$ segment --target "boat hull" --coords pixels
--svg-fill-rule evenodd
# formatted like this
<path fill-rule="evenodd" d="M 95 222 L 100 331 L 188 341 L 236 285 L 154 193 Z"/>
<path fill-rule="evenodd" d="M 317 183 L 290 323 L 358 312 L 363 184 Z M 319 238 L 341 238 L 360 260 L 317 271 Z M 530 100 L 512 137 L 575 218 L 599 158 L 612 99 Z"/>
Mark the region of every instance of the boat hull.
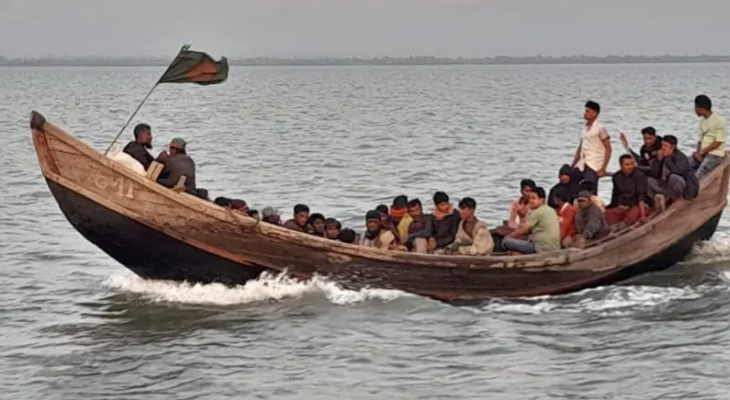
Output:
<path fill-rule="evenodd" d="M 730 172 L 730 158 L 726 157 L 721 166 L 704 178 L 697 198 L 657 214 L 645 223 L 637 224 L 581 249 L 568 249 L 547 253 L 517 256 L 492 255 L 488 256 L 437 255 L 387 251 L 333 241 L 268 224 L 193 196 L 168 189 L 108 158 L 46 121 L 42 115 L 34 112 L 31 117 L 32 136 L 41 168 L 60 207 L 73 226 L 90 241 L 143 278 L 241 284 L 260 275 L 264 269 L 302 279 L 320 275 L 351 289 L 368 287 L 399 290 L 448 301 L 476 301 L 494 298 L 515 298 L 565 293 L 616 282 L 644 273 L 667 268 L 687 256 L 695 242 L 711 238 L 726 205 Z"/>
<path fill-rule="evenodd" d="M 183 281 L 198 283 L 208 283 L 217 282 L 230 285 L 241 284 L 258 277 L 264 270 L 263 268 L 243 265 L 192 246 L 148 227 L 126 216 L 109 209 L 71 190 L 47 179 L 48 185 L 62 212 L 73 227 L 86 239 L 131 271 L 145 279 Z"/>

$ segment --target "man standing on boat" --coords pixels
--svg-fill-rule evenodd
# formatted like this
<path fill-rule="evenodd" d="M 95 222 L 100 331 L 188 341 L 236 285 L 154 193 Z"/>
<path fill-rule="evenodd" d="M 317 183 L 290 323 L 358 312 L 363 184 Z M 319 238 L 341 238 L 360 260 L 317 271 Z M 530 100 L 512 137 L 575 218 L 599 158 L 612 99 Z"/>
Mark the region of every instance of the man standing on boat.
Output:
<path fill-rule="evenodd" d="M 576 151 L 572 165 L 574 168 L 574 178 L 578 183 L 584 180 L 593 183 L 593 194 L 597 194 L 598 182 L 598 178 L 606 176 L 606 169 L 612 153 L 612 149 L 607 129 L 600 123 L 597 120 L 600 113 L 600 105 L 593 101 L 588 101 L 585 106 L 584 118 L 586 122 L 582 128 L 581 139 L 580 143 Z"/>
<path fill-rule="evenodd" d="M 697 116 L 701 118 L 699 125 L 699 138 L 697 149 L 690 160 L 690 163 L 698 178 L 700 179 L 709 173 L 722 163 L 725 153 L 725 143 L 726 137 L 725 120 L 715 112 L 712 111 L 712 103 L 708 96 L 704 95 L 698 95 L 695 99 L 695 112 Z"/>
<path fill-rule="evenodd" d="M 123 152 L 128 154 L 142 165 L 147 171 L 154 160 L 154 157 L 147 150 L 152 148 L 152 138 L 151 127 L 146 124 L 138 124 L 133 131 L 135 140 L 128 143 L 123 150 Z"/>

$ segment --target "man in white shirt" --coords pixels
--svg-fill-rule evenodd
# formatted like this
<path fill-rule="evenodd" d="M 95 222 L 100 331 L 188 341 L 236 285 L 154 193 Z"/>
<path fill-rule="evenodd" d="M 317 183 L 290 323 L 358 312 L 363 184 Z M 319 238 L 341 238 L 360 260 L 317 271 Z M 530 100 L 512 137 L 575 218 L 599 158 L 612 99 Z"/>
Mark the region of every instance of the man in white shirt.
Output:
<path fill-rule="evenodd" d="M 695 111 L 697 116 L 701 117 L 699 125 L 699 139 L 697 148 L 690 160 L 691 167 L 696 171 L 696 175 L 699 179 L 708 174 L 721 164 L 725 154 L 725 147 L 726 135 L 725 120 L 715 112 L 712 111 L 712 103 L 708 96 L 704 95 L 698 95 L 695 99 Z"/>
<path fill-rule="evenodd" d="M 598 182 L 598 178 L 606 176 L 606 169 L 612 153 L 612 149 L 607 129 L 602 124 L 597 121 L 598 116 L 600 113 L 600 105 L 593 101 L 588 101 L 585 106 L 584 118 L 586 121 L 582 129 L 581 140 L 575 154 L 572 166 L 574 169 L 574 178 L 577 182 L 588 181 L 592 183 L 593 190 L 592 194 L 597 194 Z"/>

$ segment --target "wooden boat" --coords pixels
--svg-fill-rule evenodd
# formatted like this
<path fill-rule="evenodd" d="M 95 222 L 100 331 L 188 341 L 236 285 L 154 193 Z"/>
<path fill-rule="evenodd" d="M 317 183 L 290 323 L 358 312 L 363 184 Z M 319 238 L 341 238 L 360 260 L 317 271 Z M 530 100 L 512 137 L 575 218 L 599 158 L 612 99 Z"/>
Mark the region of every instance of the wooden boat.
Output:
<path fill-rule="evenodd" d="M 367 248 L 303 234 L 265 223 L 190 195 L 168 189 L 104 156 L 49 122 L 37 112 L 33 112 L 30 119 L 33 141 L 44 177 L 66 218 L 84 237 L 119 262 L 143 278 L 199 282 L 221 282 L 227 284 L 242 284 L 267 270 L 285 272 L 292 277 L 307 279 L 317 274 L 338 282 L 345 288 L 375 288 L 396 289 L 442 300 L 457 301 L 559 294 L 616 282 L 646 272 L 664 269 L 683 259 L 697 241 L 709 239 L 715 231 L 726 203 L 730 162 L 726 155 L 723 165 L 702 181 L 699 197 L 678 207 L 671 207 L 643 224 L 633 226 L 583 249 L 567 249 L 538 255 L 473 257 L 469 256 L 416 254 Z"/>

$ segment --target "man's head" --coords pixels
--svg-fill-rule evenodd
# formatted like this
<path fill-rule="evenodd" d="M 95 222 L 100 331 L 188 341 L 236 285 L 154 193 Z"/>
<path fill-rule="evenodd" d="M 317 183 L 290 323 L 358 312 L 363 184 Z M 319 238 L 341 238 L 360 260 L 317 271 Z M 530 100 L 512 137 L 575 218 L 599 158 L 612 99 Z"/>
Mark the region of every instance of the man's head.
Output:
<path fill-rule="evenodd" d="M 697 95 L 694 101 L 695 107 L 695 112 L 697 116 L 702 117 L 707 117 L 712 114 L 711 108 L 712 110 L 712 105 L 711 101 L 709 97 L 703 94 L 704 95 Z"/>
<path fill-rule="evenodd" d="M 475 211 L 476 207 L 476 202 L 473 198 L 467 197 L 461 200 L 458 205 L 460 210 L 460 215 L 461 219 L 469 219 L 474 216 Z"/>
<path fill-rule="evenodd" d="M 356 240 L 357 236 L 354 230 L 348 228 L 344 228 L 340 233 L 338 237 L 339 240 L 344 243 L 348 243 L 353 244 Z"/>
<path fill-rule="evenodd" d="M 635 167 L 635 163 L 633 157 L 627 154 L 625 154 L 620 157 L 620 161 L 621 169 L 624 174 L 629 175 L 634 171 Z"/>
<path fill-rule="evenodd" d="M 247 204 L 244 200 L 238 199 L 231 199 L 229 203 L 229 208 L 245 213 L 249 213 L 249 208 Z"/>
<path fill-rule="evenodd" d="M 275 224 L 279 224 L 280 222 L 280 216 L 279 211 L 275 208 L 268 206 L 262 210 L 262 219 L 267 222 L 269 222 Z"/>
<path fill-rule="evenodd" d="M 133 133 L 134 133 L 135 141 L 138 143 L 143 144 L 146 148 L 151 149 L 152 147 L 152 138 L 151 127 L 147 124 L 142 123 L 135 126 Z"/>
<path fill-rule="evenodd" d="M 313 228 L 315 233 L 319 234 L 323 234 L 325 231 L 325 218 L 322 214 L 318 213 L 314 213 L 308 218 L 308 222 Z"/>
<path fill-rule="evenodd" d="M 541 187 L 537 187 L 529 193 L 529 207 L 532 209 L 536 209 L 543 205 L 545 201 L 545 190 Z"/>
<path fill-rule="evenodd" d="M 588 101 L 585 105 L 584 118 L 586 121 L 591 122 L 597 118 L 600 113 L 600 106 L 597 102 L 593 101 Z"/>
<path fill-rule="evenodd" d="M 566 203 L 570 202 L 570 195 L 569 191 L 563 188 L 561 188 L 554 193 L 553 198 L 555 204 L 557 209 L 559 209 Z"/>
<path fill-rule="evenodd" d="M 590 207 L 592 204 L 591 195 L 592 194 L 588 191 L 583 190 L 578 193 L 577 198 L 578 207 L 582 209 L 586 209 Z"/>
<path fill-rule="evenodd" d="M 641 131 L 644 143 L 647 146 L 651 146 L 655 144 L 657 139 L 656 132 L 655 128 L 654 128 L 650 126 L 642 129 L 642 131 Z"/>
<path fill-rule="evenodd" d="M 380 217 L 382 223 L 384 223 L 388 220 L 390 216 L 389 213 L 389 209 L 387 205 L 382 204 L 377 206 L 375 210 L 379 213 Z"/>
<path fill-rule="evenodd" d="M 669 157 L 673 155 L 677 145 L 677 138 L 672 135 L 666 135 L 662 141 L 661 152 L 664 157 Z"/>
<path fill-rule="evenodd" d="M 394 198 L 394 199 L 391 207 L 394 208 L 398 209 L 403 208 L 407 208 L 408 202 L 408 197 L 404 195 L 400 195 Z"/>
<path fill-rule="evenodd" d="M 433 199 L 434 204 L 437 210 L 443 213 L 448 212 L 450 208 L 449 197 L 445 192 L 438 191 L 434 194 Z"/>
<path fill-rule="evenodd" d="M 341 229 L 341 225 L 339 221 L 334 218 L 327 218 L 325 221 L 325 231 L 328 238 L 334 240 L 339 236 Z"/>
<path fill-rule="evenodd" d="M 561 168 L 559 172 L 559 179 L 562 184 L 566 184 L 570 183 L 572 170 L 571 166 L 567 164 L 564 164 Z"/>
<path fill-rule="evenodd" d="M 366 227 L 369 232 L 377 233 L 381 228 L 382 224 L 381 220 L 381 216 L 379 212 L 375 210 L 371 210 L 366 213 Z"/>
<path fill-rule="evenodd" d="M 305 227 L 309 217 L 309 211 L 310 213 L 309 207 L 303 204 L 296 204 L 293 210 L 295 223 L 301 227 Z"/>
<path fill-rule="evenodd" d="M 533 190 L 536 186 L 536 184 L 534 180 L 528 179 L 523 179 L 520 183 L 521 195 L 526 195 Z"/>
<path fill-rule="evenodd" d="M 186 142 L 184 139 L 180 138 L 174 138 L 169 144 L 168 146 L 170 150 L 170 154 L 186 154 Z"/>
<path fill-rule="evenodd" d="M 414 198 L 408 202 L 408 212 L 410 216 L 414 219 L 420 219 L 423 214 L 421 201 L 417 198 Z"/>

